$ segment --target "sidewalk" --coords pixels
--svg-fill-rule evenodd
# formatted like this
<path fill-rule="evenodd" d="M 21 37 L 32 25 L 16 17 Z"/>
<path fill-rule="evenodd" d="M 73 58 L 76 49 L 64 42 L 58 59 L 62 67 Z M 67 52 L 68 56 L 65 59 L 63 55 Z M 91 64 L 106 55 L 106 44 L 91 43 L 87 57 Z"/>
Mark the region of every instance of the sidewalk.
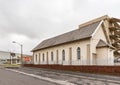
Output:
<path fill-rule="evenodd" d="M 0 69 L 4 68 L 4 67 L 1 63 L 0 65 Z"/>

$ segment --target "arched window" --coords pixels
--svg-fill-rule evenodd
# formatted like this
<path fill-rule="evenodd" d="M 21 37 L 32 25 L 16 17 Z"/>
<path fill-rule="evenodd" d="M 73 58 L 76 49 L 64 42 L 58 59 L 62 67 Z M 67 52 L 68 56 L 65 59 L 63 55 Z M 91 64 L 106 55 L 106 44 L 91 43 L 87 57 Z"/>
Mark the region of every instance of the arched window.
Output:
<path fill-rule="evenodd" d="M 51 53 L 51 61 L 55 60 L 54 59 L 53 56 L 54 56 L 52 51 Z"/>
<path fill-rule="evenodd" d="M 81 56 L 80 47 L 78 47 L 77 50 L 77 59 L 79 60 Z"/>
<path fill-rule="evenodd" d="M 40 52 L 39 55 L 39 64 L 41 60 Z"/>
<path fill-rule="evenodd" d="M 65 61 L 65 50 L 62 50 L 62 60 Z"/>
<path fill-rule="evenodd" d="M 43 52 L 43 61 L 45 60 L 44 56 L 45 57 Z"/>
<path fill-rule="evenodd" d="M 36 63 L 38 61 L 37 57 L 37 53 L 36 56 Z"/>
<path fill-rule="evenodd" d="M 77 49 L 77 59 L 80 59 L 81 55 L 80 48 L 79 46 Z"/>

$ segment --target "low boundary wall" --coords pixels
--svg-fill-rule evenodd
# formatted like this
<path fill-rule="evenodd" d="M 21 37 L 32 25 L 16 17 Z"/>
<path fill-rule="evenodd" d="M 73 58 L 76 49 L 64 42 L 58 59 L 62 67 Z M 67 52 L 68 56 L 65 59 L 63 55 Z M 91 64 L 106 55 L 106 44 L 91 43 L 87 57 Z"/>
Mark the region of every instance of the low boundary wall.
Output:
<path fill-rule="evenodd" d="M 87 73 L 92 73 L 103 74 L 116 75 L 120 75 L 120 66 L 85 66 L 75 65 L 77 66 L 69 65 L 63 65 L 65 66 L 61 65 L 41 65 L 27 64 L 22 65 L 26 67 L 30 67 L 45 68 L 51 69 L 62 70 L 75 71 Z"/>

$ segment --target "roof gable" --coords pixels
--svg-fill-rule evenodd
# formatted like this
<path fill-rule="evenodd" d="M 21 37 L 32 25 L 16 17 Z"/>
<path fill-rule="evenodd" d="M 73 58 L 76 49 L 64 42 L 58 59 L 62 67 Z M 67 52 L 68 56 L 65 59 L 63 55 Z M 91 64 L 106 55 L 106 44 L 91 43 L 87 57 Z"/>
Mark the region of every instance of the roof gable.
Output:
<path fill-rule="evenodd" d="M 97 48 L 108 47 L 112 49 L 115 49 L 115 47 L 111 46 L 113 45 L 108 44 L 104 41 L 100 39 L 96 47 Z"/>
<path fill-rule="evenodd" d="M 109 45 L 107 44 L 102 40 L 100 39 L 97 45 L 97 48 L 102 47 L 107 47 Z"/>
<path fill-rule="evenodd" d="M 83 39 L 90 38 L 93 33 L 100 23 L 102 21 L 98 21 L 96 22 L 83 27 L 81 27 L 78 29 L 74 30 L 70 32 L 68 32 L 64 34 L 58 36 L 45 40 L 35 47 L 32 51 L 40 50 L 41 49 L 54 46 L 59 45 L 61 44 L 70 42 L 79 40 Z"/>

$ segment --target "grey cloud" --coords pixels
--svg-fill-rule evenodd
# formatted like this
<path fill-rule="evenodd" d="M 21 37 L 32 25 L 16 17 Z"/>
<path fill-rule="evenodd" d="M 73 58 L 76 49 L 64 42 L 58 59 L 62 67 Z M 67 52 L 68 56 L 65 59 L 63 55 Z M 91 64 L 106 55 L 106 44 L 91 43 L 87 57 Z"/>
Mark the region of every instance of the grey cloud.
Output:
<path fill-rule="evenodd" d="M 80 23 L 82 23 L 94 18 L 107 14 L 111 16 L 120 18 L 120 14 L 119 10 L 120 6 L 120 0 L 76 0 L 0 0 L 0 44 L 1 49 L 0 50 L 5 50 L 9 48 L 10 49 L 13 47 L 11 46 L 10 48 L 8 43 L 11 43 L 12 39 L 16 39 L 9 37 L 13 34 L 17 34 L 18 36 L 22 35 L 26 37 L 26 41 L 21 39 L 20 41 L 22 41 L 24 45 L 24 51 L 27 52 L 31 50 L 36 45 L 41 41 L 44 39 L 52 37 L 66 32 L 72 30 L 76 29 Z M 15 47 L 16 49 L 18 48 L 16 47 Z"/>
<path fill-rule="evenodd" d="M 0 14 L 2 18 L 0 21 L 1 27 L 0 25 L 1 29 L 5 32 L 4 33 L 10 34 L 8 33 L 16 33 L 25 35 L 31 38 L 36 38 L 40 37 L 40 34 L 43 34 L 44 31 L 45 33 L 48 28 L 53 30 L 57 27 L 58 29 L 61 24 L 61 20 L 58 16 L 57 18 L 57 12 L 54 13 L 54 11 L 56 11 L 56 8 L 52 7 L 50 7 L 55 9 L 55 10 L 50 9 L 44 5 L 42 3 L 42 6 L 39 6 L 40 2 L 38 5 L 37 1 L 35 4 L 31 3 L 35 1 L 30 0 L 30 2 L 28 0 L 25 5 L 24 1 L 20 1 L 24 3 L 19 4 L 18 2 L 17 4 L 17 2 L 16 0 L 16 4 L 14 1 L 12 4 L 12 2 L 8 4 L 8 2 L 9 2 L 11 1 L 7 1 L 3 3 L 1 3 L 2 5 L 0 7 L 1 8 L 3 9 L 0 9 Z M 50 6 L 51 6 L 54 4 L 52 3 Z M 27 4 L 28 2 L 30 3 L 28 4 Z M 35 5 L 36 3 L 37 5 L 37 6 Z M 43 10 L 44 8 L 45 8 L 45 10 Z M 57 19 L 58 21 L 58 22 L 56 21 Z M 45 7 L 43 8 L 41 7 Z M 42 11 L 40 10 L 42 9 Z M 48 3 L 47 4 L 48 6 Z M 26 6 L 27 5 L 29 6 Z M 33 7 L 30 7 L 31 6 Z M 59 14 L 58 15 L 59 17 Z M 53 16 L 54 15 L 56 16 Z"/>

